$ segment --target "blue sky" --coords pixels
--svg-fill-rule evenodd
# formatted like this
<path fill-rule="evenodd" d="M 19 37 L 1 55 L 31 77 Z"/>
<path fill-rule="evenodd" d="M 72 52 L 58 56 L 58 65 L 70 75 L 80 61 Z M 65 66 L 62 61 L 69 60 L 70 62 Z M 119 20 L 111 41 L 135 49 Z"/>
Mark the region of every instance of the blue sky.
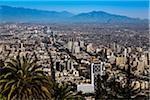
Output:
<path fill-rule="evenodd" d="M 36 9 L 46 10 L 53 11 L 51 10 L 58 11 L 68 11 L 74 13 L 88 12 L 93 11 L 104 11 L 115 14 L 124 15 L 131 17 L 140 18 L 148 18 L 149 0 L 77 0 L 79 1 L 75 0 L 0 0 L 0 5 L 5 5 L 18 7 L 22 7 Z"/>

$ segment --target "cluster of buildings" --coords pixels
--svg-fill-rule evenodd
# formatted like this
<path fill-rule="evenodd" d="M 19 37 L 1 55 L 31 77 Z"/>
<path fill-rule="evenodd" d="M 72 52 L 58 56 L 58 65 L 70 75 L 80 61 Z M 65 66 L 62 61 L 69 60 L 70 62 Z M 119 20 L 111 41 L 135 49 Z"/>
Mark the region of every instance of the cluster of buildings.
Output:
<path fill-rule="evenodd" d="M 84 93 L 94 93 L 96 86 L 96 79 L 97 75 L 105 75 L 109 71 L 110 76 L 120 72 L 116 68 L 123 69 L 128 69 L 130 64 L 130 69 L 133 74 L 138 76 L 141 78 L 148 78 L 150 71 L 150 48 L 146 49 L 141 47 L 126 47 L 119 45 L 116 43 L 112 43 L 106 46 L 102 45 L 95 46 L 92 42 L 88 43 L 82 40 L 75 40 L 71 38 L 65 41 L 61 38 L 62 36 L 61 32 L 51 30 L 51 28 L 43 25 L 29 25 L 23 24 L 21 25 L 15 24 L 0 25 L 0 60 L 5 60 L 10 57 L 14 57 L 19 52 L 27 53 L 33 55 L 37 60 L 39 65 L 43 65 L 43 70 L 49 71 L 49 74 L 53 75 L 57 82 L 64 82 L 78 85 L 77 86 L 77 91 L 81 91 Z M 133 83 L 137 83 L 137 87 L 139 87 L 139 84 L 142 84 L 142 89 L 148 89 L 149 81 L 145 80 L 140 81 L 134 80 Z M 120 75 L 119 81 L 124 77 Z"/>

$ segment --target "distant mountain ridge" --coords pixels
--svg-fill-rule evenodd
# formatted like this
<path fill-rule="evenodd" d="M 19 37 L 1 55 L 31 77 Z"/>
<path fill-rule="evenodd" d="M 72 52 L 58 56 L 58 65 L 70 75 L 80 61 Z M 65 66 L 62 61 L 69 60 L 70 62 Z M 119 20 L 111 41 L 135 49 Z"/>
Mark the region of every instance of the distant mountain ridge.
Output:
<path fill-rule="evenodd" d="M 17 7 L 4 6 L 0 6 L 0 22 L 37 22 L 42 23 L 46 22 L 49 23 L 66 22 L 64 23 L 71 22 L 78 22 L 83 23 L 81 22 L 91 23 L 89 22 L 96 23 L 141 23 L 148 22 L 148 20 L 144 20 L 136 18 L 132 18 L 125 16 L 118 15 L 112 14 L 106 12 L 100 11 L 92 11 L 92 12 L 76 14 L 76 15 L 66 11 L 59 12 L 55 11 L 48 11 L 32 9 Z"/>

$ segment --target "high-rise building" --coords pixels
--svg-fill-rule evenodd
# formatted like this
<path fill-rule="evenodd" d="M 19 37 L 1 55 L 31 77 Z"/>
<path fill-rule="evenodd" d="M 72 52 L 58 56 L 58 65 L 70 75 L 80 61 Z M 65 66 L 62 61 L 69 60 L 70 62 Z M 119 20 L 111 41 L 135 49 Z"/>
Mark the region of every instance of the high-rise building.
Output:
<path fill-rule="evenodd" d="M 92 63 L 91 66 L 91 84 L 81 84 L 77 86 L 77 90 L 80 91 L 82 91 L 84 93 L 94 93 L 97 87 L 96 85 L 97 79 L 97 75 L 101 75 L 99 76 L 105 75 L 105 62 L 100 62 L 102 63 Z"/>
<path fill-rule="evenodd" d="M 112 49 L 114 50 L 112 51 L 116 51 L 116 43 L 113 43 Z"/>
<path fill-rule="evenodd" d="M 98 80 L 96 80 L 98 75 L 102 76 L 105 75 L 105 62 L 102 62 L 97 64 L 93 63 L 91 65 L 91 84 L 94 84 L 94 87 L 96 85 L 96 81 Z"/>
<path fill-rule="evenodd" d="M 80 53 L 80 47 L 78 46 L 77 45 L 74 49 L 75 54 L 76 53 Z"/>
<path fill-rule="evenodd" d="M 3 50 L 4 52 L 4 45 L 0 45 L 0 54 Z"/>
<path fill-rule="evenodd" d="M 67 67 L 66 65 L 67 68 L 65 69 L 70 70 L 74 69 L 73 62 L 71 59 L 67 61 Z"/>
<path fill-rule="evenodd" d="M 21 42 L 20 47 L 21 51 L 25 51 L 24 44 L 22 43 Z"/>
<path fill-rule="evenodd" d="M 79 46 L 79 42 L 75 41 L 73 44 L 73 47 Z"/>
<path fill-rule="evenodd" d="M 149 51 L 147 56 L 148 62 L 147 60 L 148 64 L 149 66 L 150 64 L 150 53 Z"/>
<path fill-rule="evenodd" d="M 87 52 L 91 52 L 93 48 L 92 43 L 89 43 L 87 46 Z"/>
<path fill-rule="evenodd" d="M 73 42 L 71 41 L 69 41 L 67 45 L 67 49 L 68 48 L 70 52 L 72 52 Z"/>
<path fill-rule="evenodd" d="M 84 47 L 84 41 L 80 41 L 80 47 Z"/>
<path fill-rule="evenodd" d="M 80 51 L 79 41 L 78 43 L 77 41 L 73 43 L 73 53 L 79 53 Z"/>
<path fill-rule="evenodd" d="M 52 30 L 49 28 L 47 28 L 44 30 L 47 34 L 52 35 Z"/>
<path fill-rule="evenodd" d="M 131 47 L 128 47 L 127 50 L 128 54 L 129 53 L 132 51 Z"/>
<path fill-rule="evenodd" d="M 124 56 L 126 59 L 127 55 L 127 49 L 125 47 L 124 52 Z"/>

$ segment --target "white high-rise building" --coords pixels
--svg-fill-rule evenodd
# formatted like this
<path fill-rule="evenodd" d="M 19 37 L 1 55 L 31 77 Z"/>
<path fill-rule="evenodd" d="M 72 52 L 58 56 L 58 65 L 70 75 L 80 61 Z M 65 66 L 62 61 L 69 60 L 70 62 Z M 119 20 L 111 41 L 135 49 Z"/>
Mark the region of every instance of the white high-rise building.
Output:
<path fill-rule="evenodd" d="M 67 45 L 67 49 L 68 48 L 70 52 L 72 51 L 73 43 L 72 41 L 69 41 Z"/>
<path fill-rule="evenodd" d="M 80 47 L 84 47 L 84 41 L 80 41 Z"/>
<path fill-rule="evenodd" d="M 89 43 L 87 46 L 87 52 L 91 52 L 93 48 L 92 43 Z"/>
<path fill-rule="evenodd" d="M 79 41 L 78 43 L 77 41 L 73 43 L 73 53 L 80 53 Z"/>
<path fill-rule="evenodd" d="M 24 44 L 22 42 L 20 45 L 21 51 L 25 51 Z"/>
<path fill-rule="evenodd" d="M 80 47 L 78 46 L 76 46 L 74 50 L 75 52 L 76 53 L 80 53 Z"/>
<path fill-rule="evenodd" d="M 3 50 L 4 52 L 4 45 L 0 45 L 0 54 Z"/>
<path fill-rule="evenodd" d="M 51 35 L 52 34 L 52 30 L 51 30 L 48 28 L 46 32 L 47 34 Z"/>
<path fill-rule="evenodd" d="M 74 47 L 79 46 L 79 42 L 75 41 L 73 44 Z"/>
<path fill-rule="evenodd" d="M 126 59 L 127 55 L 127 49 L 125 47 L 124 52 L 124 56 Z"/>
<path fill-rule="evenodd" d="M 91 83 L 95 85 L 96 80 L 97 76 L 98 75 L 103 76 L 101 75 L 105 75 L 105 62 L 102 62 L 99 64 L 100 63 L 96 64 L 92 63 L 91 66 Z"/>
<path fill-rule="evenodd" d="M 91 84 L 81 84 L 77 86 L 77 90 L 80 91 L 82 91 L 84 93 L 94 93 L 96 88 L 97 75 L 101 75 L 99 76 L 105 75 L 105 62 L 102 62 L 99 64 L 92 63 L 91 66 Z"/>

